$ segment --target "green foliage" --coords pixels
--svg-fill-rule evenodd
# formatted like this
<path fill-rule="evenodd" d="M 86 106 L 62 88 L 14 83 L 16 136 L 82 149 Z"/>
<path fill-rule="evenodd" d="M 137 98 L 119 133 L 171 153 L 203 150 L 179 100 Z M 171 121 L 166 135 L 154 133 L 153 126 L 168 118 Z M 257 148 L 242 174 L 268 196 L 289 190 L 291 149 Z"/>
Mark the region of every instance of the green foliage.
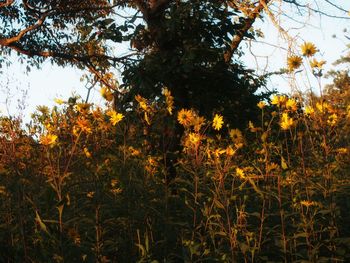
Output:
<path fill-rule="evenodd" d="M 145 20 L 146 25 L 139 25 L 132 39 L 132 45 L 144 54 L 141 60 L 135 62 L 127 63 L 123 75 L 123 81 L 130 90 L 125 99 L 127 101 L 133 100 L 135 95 L 140 94 L 153 100 L 159 96 L 164 85 L 169 87 L 175 99 L 175 105 L 179 108 L 196 108 L 203 116 L 210 117 L 213 112 L 221 112 L 235 124 L 239 125 L 256 116 L 255 106 L 261 97 L 256 94 L 258 88 L 264 84 L 264 80 L 254 75 L 253 71 L 244 68 L 238 60 L 231 64 L 224 61 L 224 53 L 229 47 L 232 38 L 241 26 L 239 22 L 232 24 L 233 19 L 239 21 L 239 12 L 232 9 L 228 9 L 222 1 L 183 1 L 171 3 L 167 9 Z"/>

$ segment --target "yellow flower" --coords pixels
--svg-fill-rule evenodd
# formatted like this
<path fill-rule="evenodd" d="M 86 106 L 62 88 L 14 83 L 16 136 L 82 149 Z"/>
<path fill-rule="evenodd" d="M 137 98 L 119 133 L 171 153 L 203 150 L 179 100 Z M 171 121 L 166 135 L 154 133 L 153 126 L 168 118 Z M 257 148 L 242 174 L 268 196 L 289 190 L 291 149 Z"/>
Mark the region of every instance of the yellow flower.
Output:
<path fill-rule="evenodd" d="M 306 106 L 305 109 L 305 114 L 310 115 L 314 114 L 314 109 L 310 106 Z"/>
<path fill-rule="evenodd" d="M 91 158 L 91 154 L 88 150 L 87 147 L 84 147 L 84 152 L 87 158 Z"/>
<path fill-rule="evenodd" d="M 95 120 L 102 120 L 103 116 L 100 108 L 96 108 L 93 112 L 92 110 L 92 115 Z"/>
<path fill-rule="evenodd" d="M 54 145 L 56 144 L 57 136 L 57 135 L 52 134 L 48 134 L 46 135 L 42 135 L 40 138 L 40 142 L 42 145 L 46 145 L 46 146 L 50 145 Z"/>
<path fill-rule="evenodd" d="M 111 101 L 113 100 L 114 96 L 113 97 L 113 93 L 109 88 L 105 87 L 103 87 L 100 89 L 100 93 L 102 97 L 106 100 L 110 102 Z"/>
<path fill-rule="evenodd" d="M 54 101 L 56 103 L 59 105 L 61 105 L 65 102 L 61 99 L 55 98 Z"/>
<path fill-rule="evenodd" d="M 87 133 L 91 133 L 91 129 L 90 122 L 86 119 L 81 117 L 79 118 L 78 119 L 76 123 L 77 127 L 83 132 Z"/>
<path fill-rule="evenodd" d="M 326 111 L 331 109 L 330 106 L 327 102 L 317 102 L 316 105 L 317 110 L 321 113 L 325 113 Z"/>
<path fill-rule="evenodd" d="M 139 103 L 139 107 L 145 111 L 149 110 L 148 109 L 147 102 L 147 100 L 140 95 L 136 95 L 135 98 L 138 103 Z"/>
<path fill-rule="evenodd" d="M 261 101 L 256 105 L 261 109 L 263 109 L 266 105 L 267 104 L 263 101 Z"/>
<path fill-rule="evenodd" d="M 131 146 L 130 145 L 129 149 L 131 156 L 138 156 L 142 153 L 140 151 L 136 149 Z"/>
<path fill-rule="evenodd" d="M 273 95 L 275 96 L 272 96 L 271 103 L 272 105 L 276 105 L 276 106 L 280 107 L 285 104 L 287 100 L 288 100 L 286 96 L 282 95 L 282 96 Z"/>
<path fill-rule="evenodd" d="M 288 130 L 294 123 L 293 119 L 288 116 L 288 113 L 283 113 L 282 116 L 281 120 L 280 125 L 283 131 L 284 130 Z"/>
<path fill-rule="evenodd" d="M 328 117 L 327 123 L 331 126 L 333 127 L 336 126 L 336 125 L 338 121 L 338 116 L 334 113 Z"/>
<path fill-rule="evenodd" d="M 212 125 L 215 130 L 219 130 L 221 129 L 224 122 L 223 121 L 223 117 L 221 115 L 215 114 Z"/>
<path fill-rule="evenodd" d="M 297 109 L 297 104 L 295 100 L 293 99 L 288 99 L 286 103 L 287 110 L 288 109 L 290 109 L 292 111 L 296 111 Z"/>
<path fill-rule="evenodd" d="M 233 142 L 237 144 L 238 143 L 242 143 L 244 140 L 242 133 L 239 129 L 231 129 L 229 133 L 230 138 L 234 141 Z"/>
<path fill-rule="evenodd" d="M 182 109 L 178 112 L 178 116 L 177 119 L 180 124 L 186 127 L 193 123 L 194 118 L 194 114 L 192 110 Z"/>
<path fill-rule="evenodd" d="M 189 137 L 188 137 L 190 142 L 193 144 L 198 144 L 196 143 L 200 142 L 201 138 L 199 134 L 195 133 L 189 133 Z"/>
<path fill-rule="evenodd" d="M 114 126 L 121 121 L 124 117 L 124 115 L 113 110 L 112 110 L 108 112 L 107 113 L 107 114 L 110 118 L 110 120 L 113 126 Z"/>
<path fill-rule="evenodd" d="M 194 131 L 199 132 L 201 128 L 205 123 L 205 118 L 203 117 L 195 116 L 192 123 L 194 127 L 193 126 Z"/>
<path fill-rule="evenodd" d="M 251 132 L 256 132 L 260 129 L 255 127 L 253 122 L 251 121 L 250 120 L 248 126 Z"/>
<path fill-rule="evenodd" d="M 79 103 L 75 105 L 75 109 L 79 112 L 83 114 L 89 113 L 88 112 L 91 106 L 91 104 L 87 103 Z"/>
<path fill-rule="evenodd" d="M 242 179 L 246 178 L 245 177 L 245 174 L 243 169 L 237 167 L 236 170 L 236 174 Z"/>
<path fill-rule="evenodd" d="M 226 149 L 226 155 L 231 156 L 232 156 L 236 153 L 235 152 L 231 146 L 228 146 Z"/>
<path fill-rule="evenodd" d="M 287 58 L 287 62 L 288 70 L 290 71 L 294 71 L 294 70 L 299 68 L 300 67 L 302 62 L 302 58 L 299 56 L 293 55 Z"/>
<path fill-rule="evenodd" d="M 311 68 L 315 68 L 322 69 L 323 65 L 326 64 L 326 61 L 323 60 L 319 61 L 314 58 L 314 59 L 310 61 L 310 64 Z"/>
<path fill-rule="evenodd" d="M 171 94 L 170 90 L 168 88 L 164 88 L 163 91 L 163 95 L 164 95 L 166 99 L 167 111 L 168 111 L 171 116 L 174 108 L 174 98 Z"/>
<path fill-rule="evenodd" d="M 302 46 L 301 44 L 301 49 L 303 56 L 310 57 L 314 55 L 317 51 L 316 47 L 313 43 L 309 42 L 305 42 Z"/>

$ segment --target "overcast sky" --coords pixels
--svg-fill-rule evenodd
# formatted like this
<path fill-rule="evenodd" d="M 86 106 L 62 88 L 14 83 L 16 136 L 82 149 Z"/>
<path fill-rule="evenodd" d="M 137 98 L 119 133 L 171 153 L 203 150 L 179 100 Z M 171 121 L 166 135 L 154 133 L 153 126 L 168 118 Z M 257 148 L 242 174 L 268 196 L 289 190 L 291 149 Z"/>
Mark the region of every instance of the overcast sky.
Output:
<path fill-rule="evenodd" d="M 22 113 L 27 121 L 30 113 L 34 111 L 37 105 L 52 105 L 54 98 L 61 98 L 66 99 L 74 92 L 85 98 L 87 91 L 85 87 L 85 83 L 79 80 L 85 72 L 72 68 L 60 68 L 56 66 L 52 66 L 50 62 L 45 62 L 40 70 L 33 69 L 31 72 L 27 73 L 24 65 L 17 61 L 15 56 L 12 66 L 2 68 L 2 72 L 0 79 L 0 111 L 4 114 L 16 115 L 21 113 L 18 108 L 23 108 L 23 102 L 20 98 L 25 97 L 25 108 Z M 350 34 L 350 20 L 346 20 L 314 17 L 303 16 L 294 18 L 303 24 L 283 22 L 284 17 L 279 17 L 282 21 L 281 25 L 293 38 L 294 52 L 298 52 L 299 45 L 306 41 L 314 42 L 320 51 L 316 57 L 327 61 L 325 68 L 327 70 L 332 68 L 332 63 L 342 55 L 345 55 L 347 51 L 346 44 L 350 43 L 343 35 Z M 250 68 L 257 69 L 259 73 L 278 70 L 286 65 L 287 49 L 291 40 L 285 40 L 278 31 L 269 18 L 265 18 L 265 21 L 255 24 L 255 28 L 260 28 L 266 37 L 258 40 L 264 43 L 251 42 L 251 47 L 248 42 L 241 43 L 246 54 L 242 59 L 245 65 Z M 272 77 L 268 84 L 269 88 L 275 88 L 283 92 L 290 92 L 292 87 L 304 90 L 315 85 L 315 80 L 305 65 L 306 70 L 298 74 L 293 81 L 287 77 Z M 102 101 L 99 95 L 98 87 L 91 93 L 91 98 L 94 102 L 101 103 Z M 348 1 L 346 8 L 350 11 L 350 1 Z M 25 90 L 28 94 L 24 97 Z M 276 46 L 282 46 L 282 48 L 276 48 Z M 343 31 L 347 29 L 349 33 Z M 290 10 L 283 10 L 287 12 Z"/>

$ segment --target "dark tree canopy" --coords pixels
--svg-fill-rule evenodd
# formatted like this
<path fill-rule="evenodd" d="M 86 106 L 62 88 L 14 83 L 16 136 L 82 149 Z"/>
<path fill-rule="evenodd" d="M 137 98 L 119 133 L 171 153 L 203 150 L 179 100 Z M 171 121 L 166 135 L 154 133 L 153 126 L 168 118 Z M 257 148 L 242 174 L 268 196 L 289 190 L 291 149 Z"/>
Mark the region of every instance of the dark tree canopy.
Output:
<path fill-rule="evenodd" d="M 14 51 L 34 65 L 39 65 L 46 58 L 60 65 L 70 64 L 90 71 L 102 83 L 118 93 L 119 88 L 105 79 L 103 74 L 116 67 L 122 72 L 124 89 L 130 93 L 118 94 L 119 101 L 128 102 L 137 92 L 153 99 L 159 96 L 162 86 L 168 86 L 172 92 L 179 107 L 195 107 L 205 114 L 225 109 L 225 114 L 238 121 L 239 116 L 245 119 L 249 116 L 249 112 L 259 99 L 255 92 L 264 82 L 243 66 L 239 61 L 239 46 L 243 38 L 254 38 L 253 23 L 267 10 L 274 10 L 275 0 L 246 1 L 210 0 L 195 0 L 191 1 L 179 0 L 81 0 L 2 0 L 0 4 L 0 64 L 4 56 Z M 308 8 L 308 0 L 284 0 L 285 4 L 295 6 L 299 13 Z M 130 52 L 126 54 L 119 52 L 123 43 L 130 44 Z M 335 9 L 343 11 L 342 7 L 325 0 L 321 1 Z M 325 13 L 324 10 L 313 10 L 314 12 Z"/>

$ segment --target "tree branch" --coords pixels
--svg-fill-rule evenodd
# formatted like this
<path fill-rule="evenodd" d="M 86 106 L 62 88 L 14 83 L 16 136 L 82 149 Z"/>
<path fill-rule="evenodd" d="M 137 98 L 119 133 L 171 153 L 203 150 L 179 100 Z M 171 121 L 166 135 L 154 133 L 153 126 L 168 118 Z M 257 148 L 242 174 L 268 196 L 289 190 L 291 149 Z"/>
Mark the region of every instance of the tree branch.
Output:
<path fill-rule="evenodd" d="M 44 22 L 47 16 L 49 16 L 51 12 L 46 12 L 38 19 L 36 23 L 22 30 L 15 36 L 8 38 L 4 38 L 0 39 L 0 45 L 3 46 L 9 46 L 16 42 L 19 42 L 23 36 L 24 36 L 29 32 L 34 30 L 40 27 Z"/>
<path fill-rule="evenodd" d="M 287 3 L 292 4 L 299 8 L 305 8 L 311 11 L 327 17 L 341 19 L 350 19 L 350 17 L 346 16 L 342 16 L 332 15 L 323 11 L 322 11 L 319 9 L 315 9 L 307 5 L 301 4 L 299 3 L 295 0 L 282 0 Z M 344 12 L 346 13 L 348 12 L 344 9 L 338 6 L 327 0 L 323 0 L 327 3 L 331 5 L 339 10 Z"/>
<path fill-rule="evenodd" d="M 6 0 L 6 2 L 0 2 L 0 8 L 11 6 L 14 2 L 14 0 Z"/>
<path fill-rule="evenodd" d="M 64 59 L 71 62 L 80 62 L 85 63 L 90 62 L 94 59 L 99 60 L 107 60 L 116 63 L 126 60 L 130 57 L 136 54 L 132 53 L 121 57 L 113 57 L 105 55 L 98 54 L 86 55 L 76 55 L 59 52 L 49 51 L 42 51 L 22 48 L 18 43 L 14 43 L 6 47 L 13 49 L 18 52 L 18 53 L 26 55 L 30 57 L 37 56 L 39 56 L 45 58 L 55 58 Z"/>
<path fill-rule="evenodd" d="M 234 53 L 243 39 L 246 33 L 252 26 L 256 19 L 263 10 L 265 5 L 266 5 L 271 1 L 269 0 L 260 0 L 259 3 L 254 9 L 249 16 L 244 20 L 244 24 L 242 28 L 240 28 L 232 40 L 229 48 L 224 54 L 224 59 L 226 63 L 229 63 Z"/>

